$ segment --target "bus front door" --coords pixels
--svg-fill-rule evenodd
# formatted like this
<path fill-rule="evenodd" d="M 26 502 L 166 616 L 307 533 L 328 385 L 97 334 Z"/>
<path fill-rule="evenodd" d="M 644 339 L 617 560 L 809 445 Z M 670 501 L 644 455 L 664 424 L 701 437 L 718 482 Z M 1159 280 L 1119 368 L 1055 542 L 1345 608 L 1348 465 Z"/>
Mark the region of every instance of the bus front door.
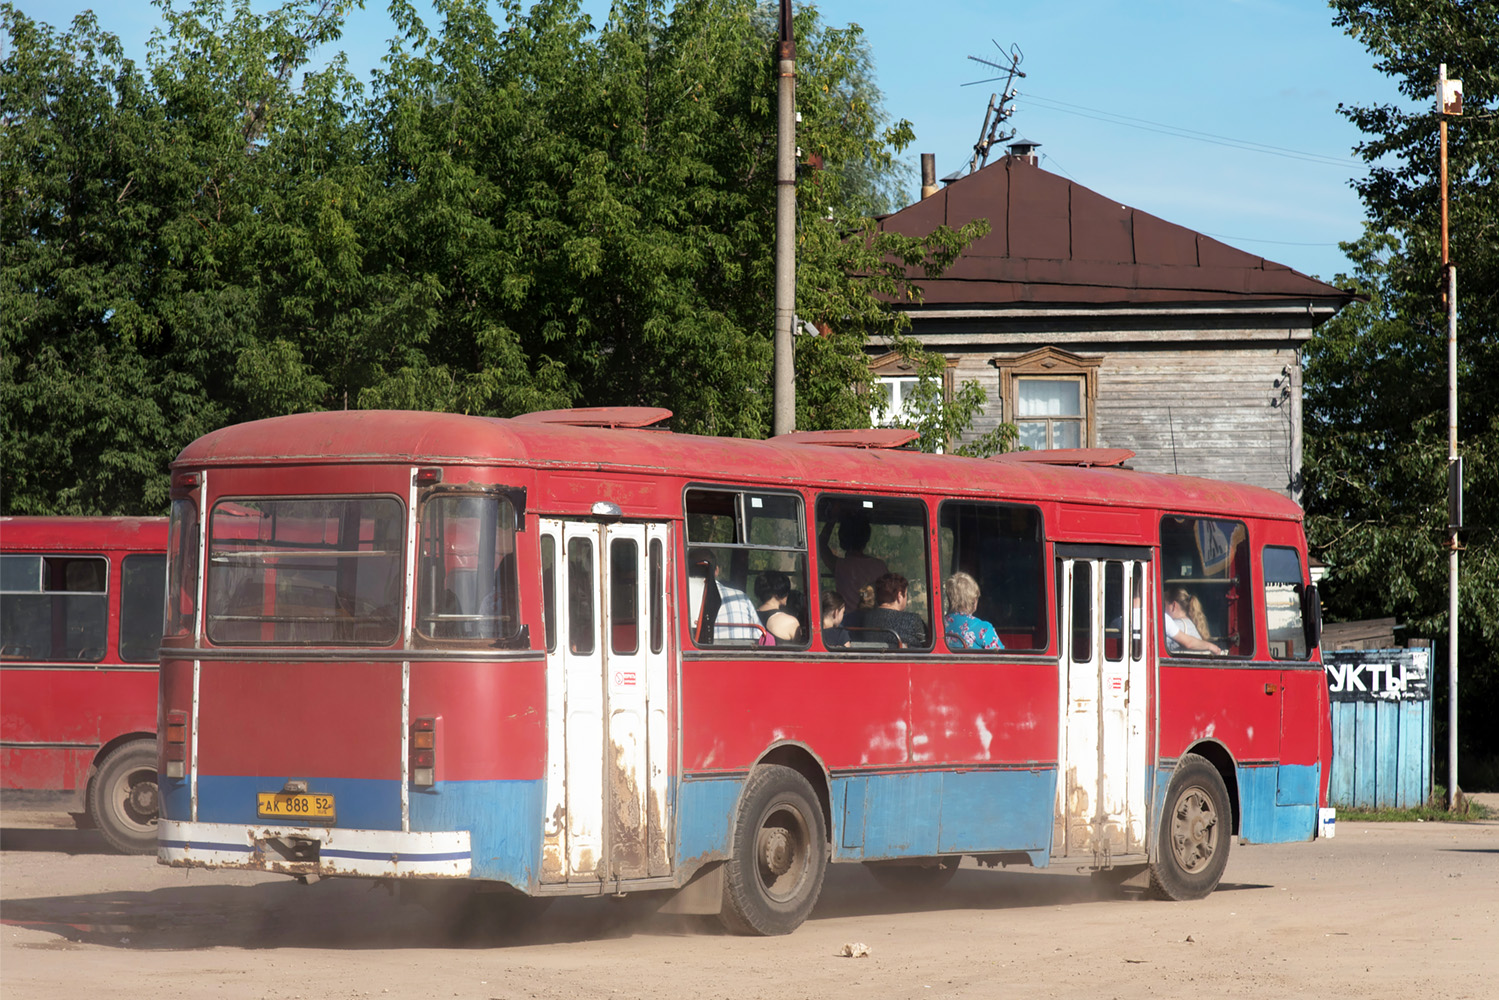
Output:
<path fill-rule="evenodd" d="M 541 881 L 550 884 L 607 883 L 670 875 L 667 805 L 669 767 L 668 682 L 670 630 L 668 597 L 670 532 L 666 524 L 573 522 L 543 519 L 540 524 L 547 656 L 547 733 L 546 802 Z"/>
<path fill-rule="evenodd" d="M 1102 546 L 1070 547 L 1058 545 L 1057 580 L 1061 623 L 1059 776 L 1053 849 L 1054 856 L 1089 859 L 1094 866 L 1108 867 L 1126 855 L 1141 861 L 1147 849 L 1146 834 L 1149 732 L 1147 717 L 1149 673 L 1144 628 L 1149 619 L 1150 589 L 1146 584 L 1147 552 L 1123 548 L 1117 554 Z"/>

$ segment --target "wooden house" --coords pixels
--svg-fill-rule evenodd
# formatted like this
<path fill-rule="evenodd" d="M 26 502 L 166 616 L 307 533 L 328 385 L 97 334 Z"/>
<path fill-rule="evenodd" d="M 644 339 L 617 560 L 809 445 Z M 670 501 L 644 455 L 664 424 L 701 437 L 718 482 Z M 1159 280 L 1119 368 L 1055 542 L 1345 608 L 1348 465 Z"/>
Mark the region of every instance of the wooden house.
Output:
<path fill-rule="evenodd" d="M 989 405 L 974 429 L 981 433 L 1003 419 L 1017 423 L 1023 445 L 1035 448 L 1125 448 L 1137 453 L 1131 467 L 1252 483 L 1301 498 L 1301 348 L 1313 329 L 1351 301 L 1353 294 L 1109 199 L 1040 167 L 1029 153 L 1013 152 L 881 220 L 883 229 L 921 237 L 944 223 L 954 227 L 985 217 L 991 228 L 939 279 L 912 276 L 923 291 L 922 303 L 908 307 L 916 337 L 948 358 L 950 381 L 977 380 L 987 391 Z M 871 359 L 897 400 L 910 375 L 893 355 Z"/>

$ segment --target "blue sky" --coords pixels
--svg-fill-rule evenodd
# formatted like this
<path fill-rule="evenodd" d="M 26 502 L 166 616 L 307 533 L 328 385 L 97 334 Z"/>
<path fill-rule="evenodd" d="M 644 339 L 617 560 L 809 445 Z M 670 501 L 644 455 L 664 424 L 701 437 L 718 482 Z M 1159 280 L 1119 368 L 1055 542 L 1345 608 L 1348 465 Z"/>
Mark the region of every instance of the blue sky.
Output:
<path fill-rule="evenodd" d="M 1364 172 L 1352 149 L 1361 136 L 1336 112 L 1337 105 L 1400 102 L 1394 81 L 1373 70 L 1373 57 L 1333 25 L 1330 7 L 1307 0 L 1011 0 L 927 0 L 915 3 L 825 0 L 816 5 L 828 23 L 858 23 L 866 32 L 888 113 L 912 121 L 918 140 L 905 154 L 911 165 L 910 198 L 917 197 L 916 159 L 922 151 L 936 154 L 939 177 L 966 167 L 990 96 L 1003 82 L 976 84 L 994 73 L 968 56 L 999 60 L 1013 44 L 1024 54 L 1012 125 L 1024 137 L 1040 143 L 1041 165 L 1105 196 L 1326 280 L 1351 267 L 1336 244 L 1359 236 L 1364 212 L 1348 182 Z M 131 54 L 142 57 L 158 11 L 144 0 L 14 0 L 27 15 L 63 28 L 79 10 L 92 7 L 104 28 L 121 36 Z M 366 0 L 366 9 L 351 12 L 341 46 L 362 78 L 380 62 L 392 31 L 383 0 Z M 608 0 L 585 0 L 597 24 L 607 15 Z"/>

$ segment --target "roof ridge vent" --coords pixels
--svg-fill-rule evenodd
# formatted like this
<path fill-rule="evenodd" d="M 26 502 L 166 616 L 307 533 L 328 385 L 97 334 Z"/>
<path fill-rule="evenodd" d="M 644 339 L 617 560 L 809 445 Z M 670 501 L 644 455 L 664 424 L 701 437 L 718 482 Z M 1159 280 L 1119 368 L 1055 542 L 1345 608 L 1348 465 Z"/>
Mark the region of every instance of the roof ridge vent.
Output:
<path fill-rule="evenodd" d="M 658 407 L 634 406 L 591 407 L 560 409 L 533 412 L 510 418 L 517 422 L 603 428 L 644 428 L 671 418 L 674 414 L 671 410 Z"/>
<path fill-rule="evenodd" d="M 1133 450 L 1118 448 L 1088 448 L 1084 449 L 1051 449 L 1001 453 L 990 457 L 991 461 L 1082 467 L 1111 467 L 1128 468 L 1123 464 L 1136 456 Z"/>
<path fill-rule="evenodd" d="M 902 447 L 920 437 L 919 431 L 902 428 L 854 428 L 816 431 L 797 431 L 775 436 L 769 440 L 779 443 L 870 449 L 894 449 Z"/>

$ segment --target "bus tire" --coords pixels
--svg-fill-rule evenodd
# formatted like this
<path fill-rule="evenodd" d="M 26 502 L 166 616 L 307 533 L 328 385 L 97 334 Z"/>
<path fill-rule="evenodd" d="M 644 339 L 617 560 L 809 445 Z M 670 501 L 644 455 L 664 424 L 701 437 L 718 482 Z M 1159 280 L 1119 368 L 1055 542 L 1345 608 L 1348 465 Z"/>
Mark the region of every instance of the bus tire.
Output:
<path fill-rule="evenodd" d="M 743 791 L 735 824 L 731 855 L 724 867 L 723 903 L 719 920 L 733 933 L 770 936 L 790 933 L 805 921 L 819 897 L 828 861 L 826 826 L 817 795 L 805 777 L 789 767 L 762 764 L 751 772 Z"/>
<path fill-rule="evenodd" d="M 865 867 L 878 883 L 887 890 L 907 894 L 921 894 L 939 891 L 952 881 L 957 872 L 961 859 L 957 857 L 930 858 L 926 864 L 906 864 L 875 862 L 866 862 Z"/>
<path fill-rule="evenodd" d="M 157 849 L 156 830 L 159 813 L 159 795 L 157 781 L 157 750 L 153 740 L 136 740 L 124 744 L 109 753 L 99 764 L 88 789 L 88 814 L 112 849 L 127 854 L 155 854 Z"/>
<path fill-rule="evenodd" d="M 1156 860 L 1150 865 L 1150 885 L 1152 893 L 1160 898 L 1179 901 L 1205 898 L 1216 888 L 1227 865 L 1231 838 L 1231 812 L 1226 787 L 1217 769 L 1203 757 L 1188 753 L 1181 760 L 1171 780 L 1159 825 Z"/>

